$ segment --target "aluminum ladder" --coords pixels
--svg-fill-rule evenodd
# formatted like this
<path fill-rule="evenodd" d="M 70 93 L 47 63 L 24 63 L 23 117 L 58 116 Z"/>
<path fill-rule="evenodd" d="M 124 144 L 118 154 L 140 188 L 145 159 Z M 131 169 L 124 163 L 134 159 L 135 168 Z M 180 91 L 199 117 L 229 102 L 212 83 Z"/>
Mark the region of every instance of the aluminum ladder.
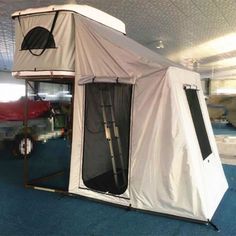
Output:
<path fill-rule="evenodd" d="M 116 125 L 115 117 L 111 95 L 111 91 L 108 89 L 100 89 L 100 97 L 102 113 L 104 128 L 106 140 L 108 141 L 110 153 L 110 156 L 112 164 L 112 168 L 115 184 L 118 189 L 123 188 L 126 184 L 126 172 L 125 174 L 123 155 L 122 149 L 119 132 L 119 128 Z M 116 143 L 118 148 L 118 154 L 119 159 L 117 158 L 116 158 L 114 150 L 114 143 Z M 121 169 L 119 171 L 117 168 L 117 160 L 115 159 L 118 159 L 120 162 Z M 122 174 L 122 182 L 121 184 L 117 175 Z M 105 96 L 109 97 L 108 98 L 108 104 L 105 104 L 104 99 Z M 108 119 L 110 118 L 111 120 Z"/>

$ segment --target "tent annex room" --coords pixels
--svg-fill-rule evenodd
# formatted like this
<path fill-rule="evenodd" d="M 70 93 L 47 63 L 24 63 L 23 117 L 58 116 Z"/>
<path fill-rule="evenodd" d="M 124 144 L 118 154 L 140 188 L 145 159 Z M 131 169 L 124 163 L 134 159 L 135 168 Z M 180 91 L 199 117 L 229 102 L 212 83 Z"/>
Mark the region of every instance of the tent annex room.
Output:
<path fill-rule="evenodd" d="M 95 199 L 132 208 L 176 216 L 203 222 L 207 222 L 211 220 L 228 186 L 219 157 L 202 90 L 199 74 L 176 66 L 170 62 L 126 36 L 124 23 L 117 19 L 105 13 L 88 6 L 78 5 L 56 5 L 43 8 L 22 10 L 13 14 L 16 26 L 16 46 L 14 58 L 13 76 L 20 79 L 45 81 L 73 80 L 74 87 L 73 102 L 73 125 L 68 192 Z"/>

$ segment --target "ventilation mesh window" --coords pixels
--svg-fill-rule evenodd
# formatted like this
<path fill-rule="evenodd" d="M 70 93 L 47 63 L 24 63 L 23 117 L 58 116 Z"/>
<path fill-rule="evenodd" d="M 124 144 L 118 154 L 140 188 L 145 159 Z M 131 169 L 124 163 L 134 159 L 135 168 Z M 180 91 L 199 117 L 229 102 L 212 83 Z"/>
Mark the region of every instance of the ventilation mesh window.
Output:
<path fill-rule="evenodd" d="M 198 99 L 197 90 L 193 89 L 185 89 L 186 94 L 189 106 L 191 112 L 192 118 L 197 136 L 203 159 L 203 160 L 207 158 L 212 152 L 210 145 L 203 118 L 201 109 L 200 104 Z"/>
<path fill-rule="evenodd" d="M 130 122 L 131 99 L 132 87 L 129 85 L 99 83 L 96 83 L 86 85 L 85 106 L 85 120 L 83 166 L 82 178 L 86 187 L 90 188 L 94 190 L 116 194 L 124 193 L 127 187 L 128 177 L 129 138 Z"/>
<path fill-rule="evenodd" d="M 28 35 L 25 36 L 21 46 L 21 50 L 40 49 L 51 48 L 55 48 L 55 43 L 54 38 L 51 32 L 46 29 L 42 27 L 35 27 L 26 34 Z"/>

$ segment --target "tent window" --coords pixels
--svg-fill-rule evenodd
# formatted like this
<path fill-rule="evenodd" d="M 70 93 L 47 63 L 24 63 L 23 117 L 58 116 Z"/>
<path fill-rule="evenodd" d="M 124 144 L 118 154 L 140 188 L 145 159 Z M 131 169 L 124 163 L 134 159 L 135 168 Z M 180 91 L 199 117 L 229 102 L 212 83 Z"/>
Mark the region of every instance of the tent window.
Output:
<path fill-rule="evenodd" d="M 36 28 L 31 29 L 24 38 L 24 39 L 21 46 L 21 50 L 42 49 L 49 48 L 55 48 L 55 43 L 54 38 L 51 32 L 46 29 L 42 27 L 34 27 Z"/>
<path fill-rule="evenodd" d="M 193 121 L 196 133 L 201 151 L 203 159 L 204 161 L 212 152 L 207 133 L 201 109 L 196 89 L 185 89 L 186 94 Z"/>
<path fill-rule="evenodd" d="M 129 137 L 130 121 L 132 85 L 99 83 L 94 83 L 92 84 L 87 84 L 85 91 L 85 110 L 84 133 L 84 142 L 83 165 L 82 176 L 85 186 L 94 190 L 116 194 L 120 194 L 124 193 L 127 187 L 128 177 Z"/>

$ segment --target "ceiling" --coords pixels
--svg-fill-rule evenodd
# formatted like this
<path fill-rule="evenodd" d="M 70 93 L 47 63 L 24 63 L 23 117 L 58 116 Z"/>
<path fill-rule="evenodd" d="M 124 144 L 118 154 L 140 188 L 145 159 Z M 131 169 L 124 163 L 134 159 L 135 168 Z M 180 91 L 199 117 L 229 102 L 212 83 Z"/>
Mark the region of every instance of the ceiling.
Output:
<path fill-rule="evenodd" d="M 236 27 L 236 0 L 135 0 L 79 0 L 75 1 L 55 0 L 0 0 L 0 70 L 5 71 L 10 71 L 12 64 L 14 48 L 14 22 L 10 17 L 12 12 L 32 7 L 40 7 L 55 4 L 64 4 L 71 3 L 86 4 L 95 7 L 108 13 L 122 20 L 126 25 L 127 35 L 142 44 L 162 55 L 197 71 L 201 73 L 203 77 L 213 76 L 219 73 L 223 76 L 236 76 L 236 33 L 234 34 Z M 155 48 L 159 40 L 163 42 L 164 48 Z"/>

